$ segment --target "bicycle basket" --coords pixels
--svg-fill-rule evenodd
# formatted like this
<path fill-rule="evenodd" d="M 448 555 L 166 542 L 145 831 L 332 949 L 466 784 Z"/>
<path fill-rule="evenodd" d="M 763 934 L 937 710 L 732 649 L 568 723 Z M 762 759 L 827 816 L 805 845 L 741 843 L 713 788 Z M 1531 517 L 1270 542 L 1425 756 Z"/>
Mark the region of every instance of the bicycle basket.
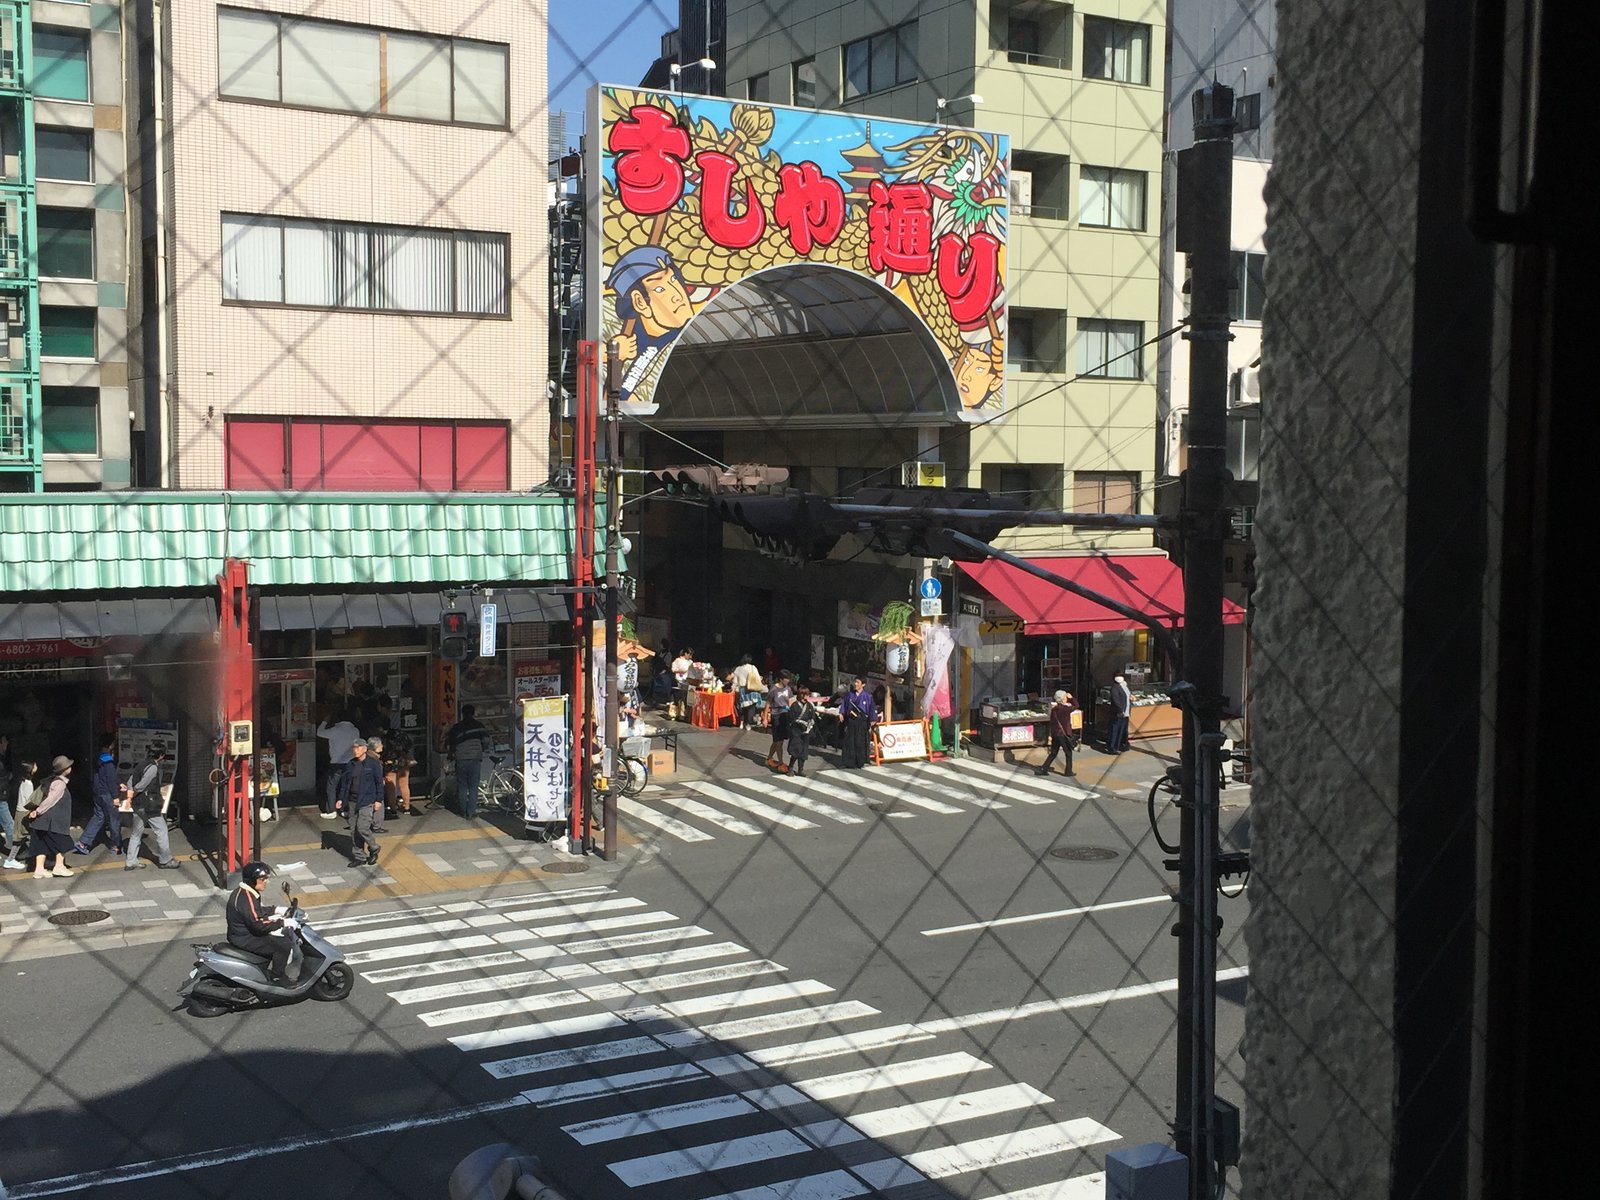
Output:
<path fill-rule="evenodd" d="M 622 755 L 635 758 L 647 758 L 650 750 L 650 738 L 642 736 L 635 736 L 622 739 L 620 744 Z"/>

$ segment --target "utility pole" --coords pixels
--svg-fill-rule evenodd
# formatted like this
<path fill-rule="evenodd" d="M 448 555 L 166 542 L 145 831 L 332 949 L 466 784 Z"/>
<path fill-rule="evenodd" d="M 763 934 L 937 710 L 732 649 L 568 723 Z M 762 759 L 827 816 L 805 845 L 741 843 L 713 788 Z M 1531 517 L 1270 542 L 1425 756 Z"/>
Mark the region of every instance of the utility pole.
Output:
<path fill-rule="evenodd" d="M 1190 271 L 1190 316 L 1184 337 L 1190 344 L 1187 469 L 1182 475 L 1182 531 L 1185 613 L 1182 680 L 1173 697 L 1184 712 L 1179 873 L 1178 1052 L 1174 1133 L 1177 1150 L 1189 1159 L 1189 1200 L 1214 1200 L 1219 1143 L 1215 1100 L 1215 981 L 1218 931 L 1217 866 L 1223 663 L 1222 616 L 1225 542 L 1230 530 L 1226 436 L 1230 308 L 1231 190 L 1234 120 L 1232 90 L 1214 82 L 1193 94 L 1194 145 L 1178 154 L 1177 250 L 1187 254 Z"/>
<path fill-rule="evenodd" d="M 606 655 L 604 711 L 605 720 L 603 762 L 608 785 L 604 806 L 602 856 L 604 861 L 614 861 L 617 853 L 617 809 L 620 793 L 615 782 L 621 759 L 619 740 L 619 602 L 620 486 L 620 407 L 618 393 L 609 385 L 609 375 L 605 403 L 605 494 L 606 498 L 605 591 L 605 651 Z M 608 364 L 616 361 L 607 349 Z"/>

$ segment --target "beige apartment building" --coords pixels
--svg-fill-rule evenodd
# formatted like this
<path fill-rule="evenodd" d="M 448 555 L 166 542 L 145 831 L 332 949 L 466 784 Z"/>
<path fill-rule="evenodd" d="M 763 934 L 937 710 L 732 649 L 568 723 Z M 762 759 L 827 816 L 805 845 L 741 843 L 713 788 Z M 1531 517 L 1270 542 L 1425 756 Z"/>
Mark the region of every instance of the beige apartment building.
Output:
<path fill-rule="evenodd" d="M 983 129 L 1011 138 L 1012 191 L 1008 282 L 1007 417 L 972 430 L 967 445 L 943 457 L 967 464 L 966 482 L 1004 491 L 1028 491 L 1039 507 L 1152 512 L 1156 431 L 1155 350 L 1161 282 L 1159 202 L 1162 157 L 1164 6 L 1151 0 L 985 0 L 940 4 L 912 0 L 859 6 L 830 0 L 728 0 L 725 73 L 728 95 Z M 1038 530 L 1010 535 L 1004 544 L 1027 554 L 1149 546 L 1149 536 Z"/>
<path fill-rule="evenodd" d="M 545 12 L 542 3 L 496 0 L 467 7 L 407 5 L 390 0 L 240 0 L 167 0 L 144 13 L 139 37 L 144 77 L 130 86 L 141 101 L 144 154 L 132 187 L 140 214 L 144 281 L 132 403 L 152 436 L 149 484 L 180 489 L 391 491 L 512 491 L 544 482 L 548 464 Z"/>

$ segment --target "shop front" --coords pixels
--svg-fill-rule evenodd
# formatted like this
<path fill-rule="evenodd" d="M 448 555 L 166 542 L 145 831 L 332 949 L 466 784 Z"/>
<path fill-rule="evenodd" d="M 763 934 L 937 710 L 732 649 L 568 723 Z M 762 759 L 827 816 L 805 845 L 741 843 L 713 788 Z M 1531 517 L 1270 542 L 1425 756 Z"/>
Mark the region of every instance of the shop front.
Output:
<path fill-rule="evenodd" d="M 963 617 L 976 641 L 971 663 L 974 712 L 980 743 L 991 747 L 1044 745 L 1048 734 L 1048 707 L 1055 691 L 1069 691 L 1085 711 L 1085 725 L 1102 742 L 1111 712 L 1110 687 L 1115 676 L 1124 676 L 1134 697 L 1129 737 L 1162 737 L 1181 733 L 1181 713 L 1170 704 L 1168 688 L 1177 667 L 1149 628 L 1090 600 L 1060 588 L 1008 564 L 992 560 L 959 567 L 976 589 L 963 597 Z M 1034 560 L 1036 564 L 1153 617 L 1176 634 L 1182 627 L 1183 588 L 1181 572 L 1164 554 L 1152 553 L 1064 557 Z M 1223 620 L 1231 624 L 1243 621 L 1243 609 L 1228 603 Z"/>

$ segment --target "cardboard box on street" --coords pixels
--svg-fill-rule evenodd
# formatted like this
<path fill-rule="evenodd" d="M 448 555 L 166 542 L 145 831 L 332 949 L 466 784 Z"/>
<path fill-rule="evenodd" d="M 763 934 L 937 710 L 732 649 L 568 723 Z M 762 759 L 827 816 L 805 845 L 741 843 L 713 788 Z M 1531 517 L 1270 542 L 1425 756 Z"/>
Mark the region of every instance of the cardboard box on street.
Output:
<path fill-rule="evenodd" d="M 651 749 L 649 756 L 649 770 L 652 779 L 664 776 L 669 776 L 675 773 L 676 765 L 676 757 L 674 749 Z"/>

